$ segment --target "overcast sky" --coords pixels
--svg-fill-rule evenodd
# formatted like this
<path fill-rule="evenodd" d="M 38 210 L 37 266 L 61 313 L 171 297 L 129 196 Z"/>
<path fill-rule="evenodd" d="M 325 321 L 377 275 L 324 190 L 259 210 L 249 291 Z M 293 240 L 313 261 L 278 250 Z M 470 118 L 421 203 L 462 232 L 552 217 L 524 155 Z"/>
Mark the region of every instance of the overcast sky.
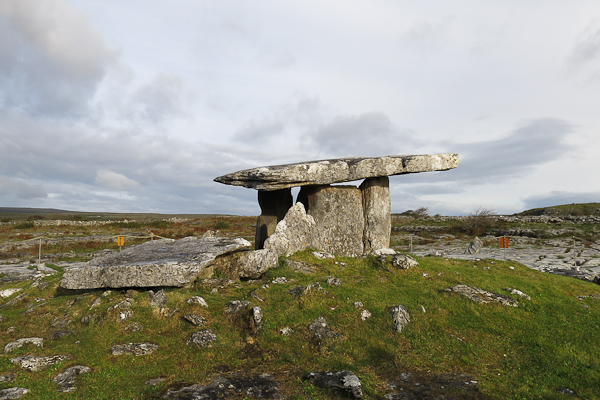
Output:
<path fill-rule="evenodd" d="M 356 1 L 100 0 L 0 0 L 0 206 L 54 208 L 83 211 L 260 214 L 255 190 L 213 183 L 214 177 L 258 166 L 351 156 L 458 153 L 462 162 L 456 170 L 391 177 L 390 182 L 393 213 L 427 206 L 431 214 L 463 215 L 484 206 L 504 215 L 535 207 L 600 200 L 600 3 L 596 0 L 488 0 Z"/>

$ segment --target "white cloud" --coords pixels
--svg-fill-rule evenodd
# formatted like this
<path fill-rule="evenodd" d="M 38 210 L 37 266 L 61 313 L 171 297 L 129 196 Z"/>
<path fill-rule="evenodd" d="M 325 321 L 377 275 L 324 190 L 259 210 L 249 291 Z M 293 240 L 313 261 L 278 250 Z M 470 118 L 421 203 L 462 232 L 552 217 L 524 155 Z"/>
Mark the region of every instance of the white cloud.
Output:
<path fill-rule="evenodd" d="M 107 170 L 99 170 L 95 180 L 96 184 L 119 190 L 126 189 L 130 189 L 139 186 L 139 183 L 129 178 L 122 174 L 117 173 Z"/>

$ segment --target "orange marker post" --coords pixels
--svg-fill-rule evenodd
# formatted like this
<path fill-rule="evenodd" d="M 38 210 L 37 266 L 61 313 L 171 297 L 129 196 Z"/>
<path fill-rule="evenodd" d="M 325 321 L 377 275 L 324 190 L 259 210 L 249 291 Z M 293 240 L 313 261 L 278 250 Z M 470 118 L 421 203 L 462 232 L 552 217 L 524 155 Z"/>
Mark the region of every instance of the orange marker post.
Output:
<path fill-rule="evenodd" d="M 124 244 L 124 236 L 118 236 L 117 239 L 117 243 L 119 247 L 119 251 L 121 251 L 121 248 Z"/>
<path fill-rule="evenodd" d="M 504 249 L 504 259 L 506 259 L 506 249 L 509 248 L 509 237 L 503 237 L 501 238 L 500 239 L 500 247 Z"/>

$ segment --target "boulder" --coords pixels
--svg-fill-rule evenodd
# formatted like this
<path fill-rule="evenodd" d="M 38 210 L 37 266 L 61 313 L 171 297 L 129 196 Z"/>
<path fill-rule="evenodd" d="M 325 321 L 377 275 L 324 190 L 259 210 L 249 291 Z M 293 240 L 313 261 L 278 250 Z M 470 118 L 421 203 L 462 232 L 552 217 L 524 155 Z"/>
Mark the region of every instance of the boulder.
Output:
<path fill-rule="evenodd" d="M 457 167 L 459 162 L 458 155 L 446 153 L 434 155 L 394 155 L 382 157 L 354 157 L 306 162 L 276 166 L 260 167 L 236 172 L 215 178 L 216 182 L 232 185 L 270 191 L 309 185 L 320 185 L 355 181 L 360 179 L 431 171 L 447 170 Z"/>
<path fill-rule="evenodd" d="M 362 202 L 364 217 L 364 254 L 372 254 L 381 249 L 388 249 L 390 244 L 391 222 L 391 203 L 389 189 L 389 179 L 386 175 L 385 177 L 371 178 L 365 179 L 359 188 L 362 194 Z"/>
<path fill-rule="evenodd" d="M 0 297 L 5 298 L 9 297 L 18 292 L 22 290 L 22 288 L 12 288 L 8 289 L 0 290 Z"/>
<path fill-rule="evenodd" d="M 248 247 L 251 243 L 241 238 L 221 238 L 209 237 L 201 239 L 194 237 L 189 237 L 178 240 L 166 239 L 150 241 L 140 245 L 130 247 L 120 252 L 97 258 L 80 267 L 76 267 L 65 270 L 60 287 L 66 289 L 87 289 L 137 287 L 154 287 L 169 286 L 182 287 L 193 281 L 217 256 Z"/>
<path fill-rule="evenodd" d="M 162 289 L 157 292 L 155 294 L 155 292 L 151 290 L 148 292 L 150 299 L 150 305 L 153 307 L 157 308 L 161 308 L 165 306 L 166 304 L 166 296 L 165 292 Z"/>
<path fill-rule="evenodd" d="M 76 390 L 75 384 L 75 380 L 77 375 L 90 372 L 92 370 L 86 366 L 74 366 L 68 368 L 64 371 L 56 376 L 53 380 L 58 386 L 58 392 L 70 392 Z"/>
<path fill-rule="evenodd" d="M 264 248 L 273 250 L 277 256 L 284 255 L 289 256 L 294 253 L 308 248 L 312 242 L 312 238 L 315 232 L 315 221 L 313 217 L 307 214 L 304 205 L 298 202 L 288 210 L 283 220 L 278 223 L 273 235 L 266 239 L 264 243 Z"/>
<path fill-rule="evenodd" d="M 342 397 L 357 398 L 363 398 L 361 383 L 357 376 L 351 371 L 344 370 L 342 371 L 336 371 L 332 372 L 328 371 L 324 372 L 312 372 L 308 374 L 308 380 L 317 387 L 330 389 L 337 395 Z"/>
<path fill-rule="evenodd" d="M 477 237 L 475 237 L 471 243 L 470 243 L 465 251 L 465 254 L 478 254 L 482 248 L 483 246 L 483 242 Z"/>
<path fill-rule="evenodd" d="M 206 321 L 207 320 L 203 317 L 197 314 L 187 314 L 183 316 L 184 319 L 196 326 L 201 326 L 205 325 Z"/>
<path fill-rule="evenodd" d="M 240 251 L 226 255 L 217 257 L 209 268 L 213 270 L 219 271 L 226 275 L 229 279 L 238 280 L 241 278 L 259 279 L 267 270 L 278 267 L 278 255 L 274 250 L 268 249 L 260 249 L 262 250 Z"/>
<path fill-rule="evenodd" d="M 389 307 L 388 311 L 392 314 L 392 316 L 394 323 L 394 329 L 396 333 L 400 333 L 403 329 L 410 321 L 410 316 L 408 312 L 404 306 L 400 305 Z"/>
<path fill-rule="evenodd" d="M 365 228 L 365 223 L 361 191 L 357 187 L 348 185 L 338 186 L 320 185 L 322 186 L 310 186 L 302 187 L 298 195 L 298 201 L 304 204 L 307 214 L 313 217 L 316 225 L 309 242 L 309 247 L 337 255 L 350 257 L 362 255 L 364 251 L 363 237 Z"/>
<path fill-rule="evenodd" d="M 225 313 L 228 314 L 233 314 L 238 313 L 238 312 L 247 310 L 252 304 L 252 303 L 248 301 L 244 301 L 234 300 L 235 301 L 231 301 L 226 305 L 225 309 Z"/>

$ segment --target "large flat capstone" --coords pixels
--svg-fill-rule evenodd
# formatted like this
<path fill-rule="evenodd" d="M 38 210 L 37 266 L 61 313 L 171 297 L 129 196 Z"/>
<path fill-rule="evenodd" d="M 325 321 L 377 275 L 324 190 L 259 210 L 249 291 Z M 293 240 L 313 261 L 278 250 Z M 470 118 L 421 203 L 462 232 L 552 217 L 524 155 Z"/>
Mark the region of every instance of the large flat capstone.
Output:
<path fill-rule="evenodd" d="M 252 244 L 243 238 L 220 238 L 210 237 L 204 238 L 188 237 L 179 240 L 165 239 L 151 241 L 124 249 L 123 251 L 92 260 L 81 267 L 77 267 L 65 270 L 60 286 L 65 289 L 81 289 L 170 286 L 181 287 L 193 281 L 205 267 L 211 264 L 216 257 L 225 254 L 248 247 Z"/>
<path fill-rule="evenodd" d="M 444 153 L 433 155 L 395 155 L 380 157 L 355 157 L 305 162 L 283 165 L 260 167 L 236 172 L 215 178 L 215 182 L 260 190 L 271 191 L 294 187 L 312 185 L 323 185 L 344 182 L 349 182 L 361 179 L 422 172 L 449 170 L 457 167 L 459 162 L 458 154 Z"/>

